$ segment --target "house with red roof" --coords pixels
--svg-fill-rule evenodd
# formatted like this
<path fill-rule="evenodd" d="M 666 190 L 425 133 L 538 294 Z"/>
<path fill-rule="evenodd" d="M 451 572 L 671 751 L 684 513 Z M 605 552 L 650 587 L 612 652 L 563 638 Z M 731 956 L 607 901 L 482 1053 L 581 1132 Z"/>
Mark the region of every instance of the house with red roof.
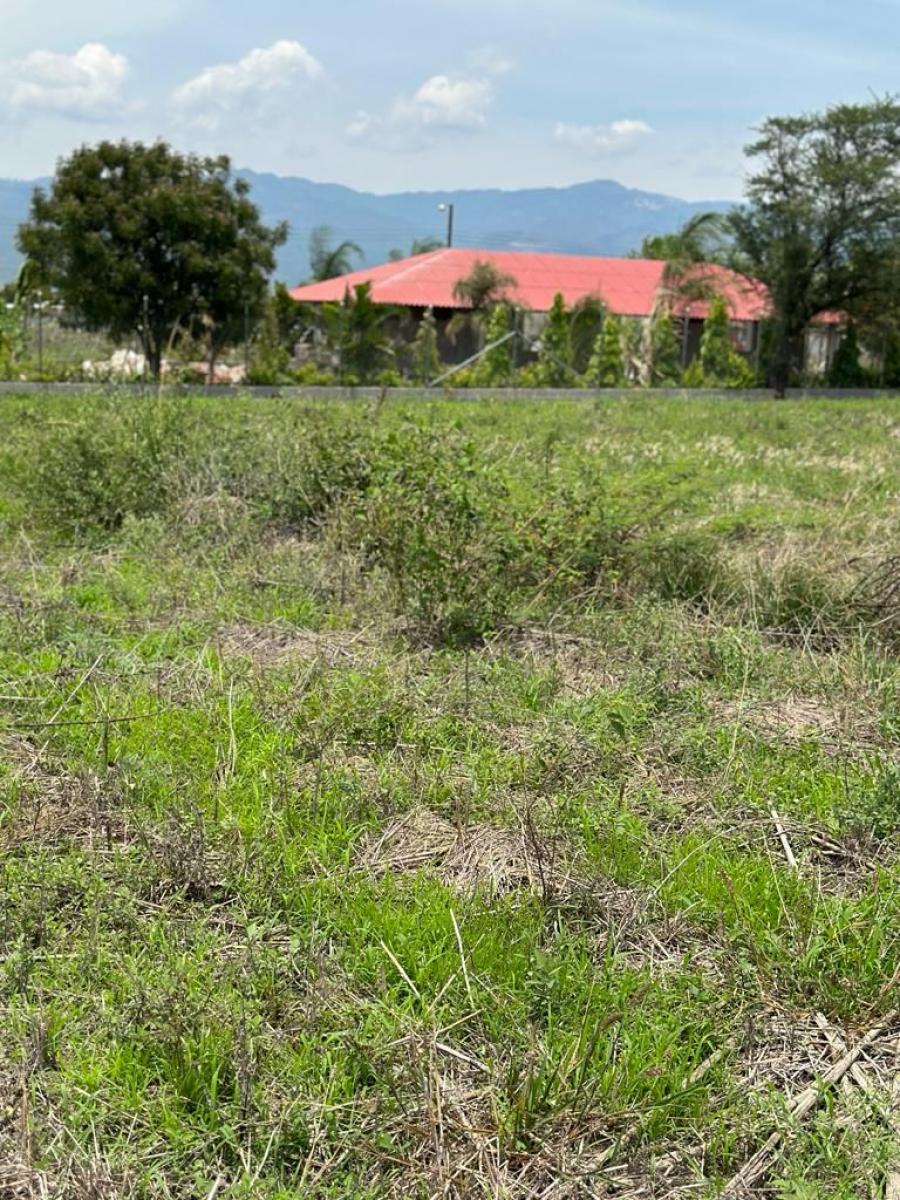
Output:
<path fill-rule="evenodd" d="M 702 326 L 709 312 L 710 299 L 691 298 L 668 287 L 666 264 L 657 260 L 590 257 L 540 253 L 452 248 L 443 248 L 422 255 L 390 262 L 291 290 L 291 296 L 301 304 L 337 303 L 358 284 L 369 283 L 374 303 L 405 308 L 420 315 L 431 308 L 441 330 L 456 311 L 468 307 L 455 293 L 456 283 L 470 274 L 477 261 L 488 261 L 516 282 L 506 289 L 506 297 L 527 312 L 540 316 L 550 310 L 555 294 L 561 293 L 568 309 L 589 295 L 600 299 L 609 311 L 623 318 L 648 320 L 664 301 L 682 326 L 685 365 L 697 354 Z M 752 357 L 759 350 L 761 322 L 770 309 L 766 286 L 719 265 L 706 265 L 693 269 L 692 277 L 726 300 L 735 348 Z"/>

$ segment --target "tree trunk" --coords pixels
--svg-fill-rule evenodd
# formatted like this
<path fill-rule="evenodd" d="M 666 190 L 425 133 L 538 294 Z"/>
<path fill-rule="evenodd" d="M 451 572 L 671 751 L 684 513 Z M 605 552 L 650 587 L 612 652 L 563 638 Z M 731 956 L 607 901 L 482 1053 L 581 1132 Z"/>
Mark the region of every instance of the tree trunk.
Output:
<path fill-rule="evenodd" d="M 214 336 L 210 336 L 207 378 L 207 384 L 211 385 L 215 383 L 215 369 L 218 356 L 223 346 L 218 342 Z"/>
<path fill-rule="evenodd" d="M 775 343 L 773 356 L 770 368 L 770 383 L 777 399 L 784 399 L 790 380 L 790 340 L 783 334 L 779 333 Z"/>
<path fill-rule="evenodd" d="M 769 370 L 769 379 L 777 399 L 784 399 L 791 381 L 791 372 L 802 350 L 805 327 L 798 332 L 786 326 L 776 326 L 773 339 L 772 355 Z"/>

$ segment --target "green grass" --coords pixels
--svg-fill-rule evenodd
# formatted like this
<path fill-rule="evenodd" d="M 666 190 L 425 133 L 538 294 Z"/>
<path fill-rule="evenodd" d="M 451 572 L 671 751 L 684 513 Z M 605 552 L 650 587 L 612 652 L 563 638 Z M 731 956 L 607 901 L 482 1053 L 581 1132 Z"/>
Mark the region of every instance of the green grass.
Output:
<path fill-rule="evenodd" d="M 834 1058 L 816 1015 L 848 1045 L 893 1011 L 900 961 L 900 723 L 898 499 L 900 410 L 896 401 L 676 401 L 636 395 L 621 400 L 478 404 L 425 398 L 371 407 L 246 399 L 2 398 L 0 413 L 0 1195 L 151 1198 L 714 1195 L 777 1127 L 787 1134 L 763 1181 L 775 1197 L 881 1196 L 896 1150 L 890 1114 L 896 1036 L 877 1042 L 867 1063 L 872 1089 L 837 1090 L 796 1130 L 785 1108 Z M 789 864 L 771 812 L 774 805 L 797 861 Z"/>

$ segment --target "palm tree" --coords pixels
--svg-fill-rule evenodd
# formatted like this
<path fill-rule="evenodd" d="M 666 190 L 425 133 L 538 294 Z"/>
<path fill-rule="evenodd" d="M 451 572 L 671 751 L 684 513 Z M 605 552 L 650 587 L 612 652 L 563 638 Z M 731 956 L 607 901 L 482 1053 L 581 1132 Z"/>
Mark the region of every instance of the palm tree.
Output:
<path fill-rule="evenodd" d="M 683 348 L 687 345 L 685 340 L 690 320 L 690 305 L 694 302 L 711 302 L 718 295 L 716 278 L 703 267 L 723 260 L 725 250 L 725 216 L 715 212 L 703 212 L 692 217 L 676 233 L 646 237 L 642 243 L 640 257 L 662 260 L 665 264 L 661 283 L 650 318 L 643 326 L 636 362 L 636 373 L 639 382 L 646 386 L 650 383 L 654 372 L 654 349 L 661 322 L 672 317 L 680 309 L 686 309 L 681 318 L 680 334 Z"/>
<path fill-rule="evenodd" d="M 395 262 L 400 261 L 407 257 L 415 257 L 433 252 L 444 247 L 444 243 L 439 239 L 432 237 L 414 239 L 408 255 L 398 248 L 392 249 L 388 254 L 389 261 Z"/>
<path fill-rule="evenodd" d="M 490 310 L 498 304 L 507 303 L 507 289 L 517 286 L 517 280 L 511 275 L 502 271 L 490 261 L 476 260 L 468 275 L 457 280 L 453 288 L 453 296 L 467 309 L 453 316 L 447 327 L 447 334 L 454 340 L 464 331 L 473 330 L 478 335 Z"/>
<path fill-rule="evenodd" d="M 473 265 L 469 274 L 456 281 L 452 292 L 456 299 L 476 312 L 481 312 L 506 298 L 506 290 L 517 285 L 517 280 L 511 275 L 503 272 L 489 261 L 476 260 Z"/>
<path fill-rule="evenodd" d="M 347 274 L 352 271 L 354 257 L 363 259 L 363 251 L 358 244 L 350 240 L 345 240 L 336 245 L 333 243 L 334 233 L 328 225 L 319 225 L 312 230 L 309 242 L 309 256 L 311 272 L 313 281 L 320 282 Z"/>
<path fill-rule="evenodd" d="M 666 261 L 667 265 L 675 263 L 685 266 L 694 265 L 715 260 L 721 256 L 725 219 L 723 214 L 715 212 L 702 212 L 689 219 L 676 233 L 645 236 L 637 257 Z"/>

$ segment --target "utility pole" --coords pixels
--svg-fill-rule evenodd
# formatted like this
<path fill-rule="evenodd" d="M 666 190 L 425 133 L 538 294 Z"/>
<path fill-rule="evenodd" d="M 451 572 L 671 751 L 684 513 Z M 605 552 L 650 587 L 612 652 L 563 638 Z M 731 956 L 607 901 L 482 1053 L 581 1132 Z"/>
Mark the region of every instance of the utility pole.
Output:
<path fill-rule="evenodd" d="M 438 211 L 447 213 L 447 223 L 446 244 L 447 248 L 452 248 L 453 241 L 454 219 L 454 203 L 441 203 L 438 207 Z"/>
<path fill-rule="evenodd" d="M 144 381 L 146 386 L 149 376 L 149 296 L 145 293 L 143 296 L 143 337 L 144 371 Z"/>
<path fill-rule="evenodd" d="M 43 378 L 43 296 L 40 291 L 38 294 L 38 355 L 39 377 Z"/>

